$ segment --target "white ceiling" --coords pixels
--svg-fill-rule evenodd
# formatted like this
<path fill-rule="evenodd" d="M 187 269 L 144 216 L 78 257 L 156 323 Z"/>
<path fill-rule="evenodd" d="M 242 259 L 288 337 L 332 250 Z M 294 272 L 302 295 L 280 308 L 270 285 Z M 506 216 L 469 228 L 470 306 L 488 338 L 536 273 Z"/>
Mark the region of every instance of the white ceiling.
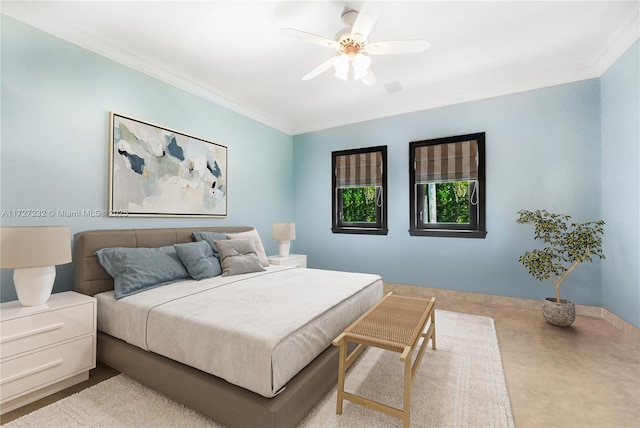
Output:
<path fill-rule="evenodd" d="M 377 83 L 370 88 L 359 82 L 338 80 L 330 70 L 310 81 L 301 81 L 303 75 L 336 53 L 332 50 L 285 36 L 278 31 L 285 26 L 331 38 L 343 27 L 340 16 L 345 7 L 360 9 L 362 1 L 137 1 L 4 1 L 0 4 L 2 13 L 213 101 L 291 135 L 382 117 L 600 76 L 638 37 L 640 1 L 493 1 L 398 1 L 380 2 L 382 12 L 369 37 L 370 42 L 387 40 L 426 39 L 432 46 L 424 53 L 371 57 Z M 403 90 L 389 93 L 385 85 L 398 82 Z"/>

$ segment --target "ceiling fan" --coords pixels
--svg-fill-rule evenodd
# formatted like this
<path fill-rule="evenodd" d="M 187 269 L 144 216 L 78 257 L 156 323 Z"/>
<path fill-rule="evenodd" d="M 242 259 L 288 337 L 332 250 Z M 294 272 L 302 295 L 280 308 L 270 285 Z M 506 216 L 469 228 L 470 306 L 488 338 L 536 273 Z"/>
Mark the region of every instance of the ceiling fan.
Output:
<path fill-rule="evenodd" d="M 310 80 L 333 67 L 335 71 L 335 76 L 343 80 L 348 80 L 350 68 L 353 68 L 353 75 L 356 80 L 361 80 L 367 87 L 375 84 L 376 79 L 371 67 L 371 56 L 378 55 L 415 53 L 425 51 L 429 46 L 429 42 L 422 40 L 386 41 L 369 43 L 368 37 L 378 16 L 379 12 L 376 7 L 367 2 L 363 6 L 359 12 L 348 8 L 344 10 L 341 16 L 343 22 L 346 27 L 339 31 L 333 40 L 309 33 L 289 28 L 280 29 L 282 33 L 297 38 L 322 46 L 334 49 L 339 53 L 318 66 L 302 77 L 303 80 Z"/>

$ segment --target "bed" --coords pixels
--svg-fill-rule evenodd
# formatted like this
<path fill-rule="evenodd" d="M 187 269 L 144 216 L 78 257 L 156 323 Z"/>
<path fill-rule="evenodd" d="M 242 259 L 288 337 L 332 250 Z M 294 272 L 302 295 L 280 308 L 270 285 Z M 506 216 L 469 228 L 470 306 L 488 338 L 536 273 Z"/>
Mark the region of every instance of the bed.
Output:
<path fill-rule="evenodd" d="M 116 300 L 113 295 L 113 279 L 103 268 L 95 254 L 97 250 L 110 247 L 155 248 L 194 241 L 192 233 L 203 231 L 226 233 L 248 232 L 251 227 L 201 227 L 186 228 L 103 230 L 81 232 L 74 236 L 74 291 L 98 297 L 98 360 L 228 427 L 280 427 L 297 425 L 325 393 L 329 391 L 337 379 L 337 349 L 329 345 L 334 336 L 382 297 L 382 279 L 373 275 L 271 266 L 264 271 L 198 281 L 190 279 Z M 180 334 L 174 327 L 201 316 L 207 312 L 221 315 L 206 332 L 189 329 L 193 334 Z M 277 296 L 268 304 L 264 304 L 268 292 Z M 241 323 L 239 331 L 230 336 L 229 329 Z M 304 293 L 298 293 L 299 287 L 305 287 Z M 301 311 L 300 307 L 309 307 L 310 311 Z"/>

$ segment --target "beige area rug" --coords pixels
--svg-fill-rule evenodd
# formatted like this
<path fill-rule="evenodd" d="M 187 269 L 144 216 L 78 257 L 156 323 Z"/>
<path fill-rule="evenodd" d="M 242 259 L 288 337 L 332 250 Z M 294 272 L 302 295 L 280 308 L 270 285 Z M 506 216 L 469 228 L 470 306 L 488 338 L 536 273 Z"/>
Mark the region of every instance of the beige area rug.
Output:
<path fill-rule="evenodd" d="M 432 350 L 430 343 L 415 381 L 412 392 L 411 427 L 513 427 L 514 425 L 494 323 L 491 318 L 437 310 L 436 315 L 436 336 L 437 350 Z M 2 426 L 7 428 L 34 427 L 218 427 L 214 422 L 123 375 L 119 375 Z M 396 353 L 371 348 L 367 349 L 347 373 L 346 390 L 402 409 L 403 367 Z M 341 416 L 335 415 L 336 391 L 335 386 L 318 404 L 301 424 L 304 428 L 327 427 L 389 427 L 402 426 L 401 420 L 346 401 Z"/>

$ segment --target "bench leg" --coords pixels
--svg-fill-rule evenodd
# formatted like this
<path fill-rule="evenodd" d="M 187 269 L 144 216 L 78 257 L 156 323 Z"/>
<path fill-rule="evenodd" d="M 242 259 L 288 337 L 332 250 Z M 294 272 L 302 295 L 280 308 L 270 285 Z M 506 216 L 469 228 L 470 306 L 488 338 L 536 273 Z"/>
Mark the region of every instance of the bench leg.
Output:
<path fill-rule="evenodd" d="M 337 394 L 337 403 L 336 414 L 341 415 L 342 411 L 344 396 L 345 374 L 346 369 L 346 365 L 347 349 L 348 341 L 345 340 L 344 339 L 340 345 L 339 356 L 338 379 Z"/>
<path fill-rule="evenodd" d="M 432 349 L 435 350 L 436 350 L 436 338 L 435 319 L 435 306 L 432 310 L 431 315 L 431 324 L 433 327 L 431 338 L 432 344 Z"/>
<path fill-rule="evenodd" d="M 403 420 L 403 424 L 404 428 L 410 428 L 411 397 L 412 377 L 412 352 L 409 352 L 408 358 L 405 359 L 404 364 L 404 397 Z"/>

